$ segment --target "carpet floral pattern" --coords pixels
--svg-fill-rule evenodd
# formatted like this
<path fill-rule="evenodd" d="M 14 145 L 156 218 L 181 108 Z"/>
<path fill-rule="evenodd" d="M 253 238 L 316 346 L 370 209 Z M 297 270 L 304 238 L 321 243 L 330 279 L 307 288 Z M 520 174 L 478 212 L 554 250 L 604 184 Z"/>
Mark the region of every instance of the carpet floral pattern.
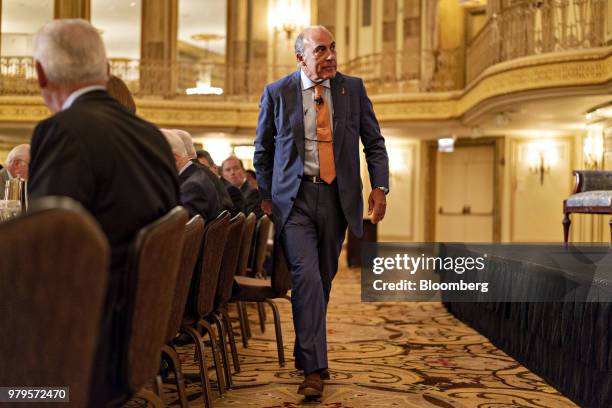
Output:
<path fill-rule="evenodd" d="M 328 312 L 329 361 L 331 380 L 327 381 L 323 397 L 319 401 L 307 402 L 295 392 L 303 376 L 293 367 L 292 350 L 294 336 L 289 302 L 284 300 L 275 301 L 281 310 L 283 336 L 287 363 L 283 369 L 279 367 L 270 312 L 265 333 L 260 332 L 255 308 L 249 310 L 253 336 L 247 349 L 243 348 L 237 336 L 242 371 L 234 376 L 234 388 L 221 398 L 214 394 L 214 407 L 251 407 L 288 408 L 306 406 L 333 408 L 377 407 L 486 408 L 531 407 L 553 408 L 576 407 L 573 403 L 490 343 L 482 336 L 449 314 L 440 303 L 360 303 L 360 269 L 348 269 L 344 264 L 335 280 Z M 199 380 L 191 346 L 179 347 L 191 407 L 203 407 Z M 178 407 L 175 390 L 172 384 L 164 384 L 166 402 Z M 127 406 L 141 406 L 138 401 L 132 400 Z M 212 370 L 209 378 L 215 379 Z"/>

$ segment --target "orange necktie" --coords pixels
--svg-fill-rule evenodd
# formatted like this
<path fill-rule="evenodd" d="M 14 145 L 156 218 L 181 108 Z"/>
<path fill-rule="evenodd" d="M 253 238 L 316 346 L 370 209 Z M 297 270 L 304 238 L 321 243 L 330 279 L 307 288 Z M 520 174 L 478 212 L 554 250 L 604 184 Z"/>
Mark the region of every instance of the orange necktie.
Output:
<path fill-rule="evenodd" d="M 315 104 L 317 113 L 316 118 L 317 134 L 319 162 L 320 178 L 330 185 L 336 177 L 335 163 L 334 161 L 333 144 L 330 120 L 330 113 L 328 105 L 325 102 L 323 96 L 323 85 L 315 85 Z"/>

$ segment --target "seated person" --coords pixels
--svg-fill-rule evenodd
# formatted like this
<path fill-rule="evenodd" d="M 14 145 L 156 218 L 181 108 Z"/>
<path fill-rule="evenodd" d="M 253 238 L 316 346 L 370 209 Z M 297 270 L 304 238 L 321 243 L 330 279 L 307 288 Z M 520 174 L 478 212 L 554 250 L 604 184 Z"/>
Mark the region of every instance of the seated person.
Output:
<path fill-rule="evenodd" d="M 216 172 L 214 172 L 207 166 L 198 161 L 197 154 L 193 144 L 192 136 L 186 131 L 178 129 L 172 129 L 183 141 L 187 153 L 193 163 L 204 171 L 215 187 L 219 200 L 219 204 L 221 211 L 226 210 L 234 215 L 235 215 L 232 211 L 234 207 L 233 202 L 223 183 L 218 176 Z"/>
<path fill-rule="evenodd" d="M 258 190 L 252 187 L 247 180 L 243 164 L 241 160 L 234 156 L 231 156 L 223 161 L 221 166 L 223 178 L 234 186 L 240 189 L 241 192 L 245 199 L 245 213 L 248 214 L 251 212 L 255 213 L 258 219 L 263 216 L 263 212 L 261 208 L 261 199 Z"/>
<path fill-rule="evenodd" d="M 176 169 L 178 173 L 180 185 L 180 202 L 189 212 L 189 216 L 201 215 L 204 219 L 209 221 L 215 219 L 220 213 L 219 199 L 214 186 L 206 174 L 203 169 L 193 163 L 185 148 L 185 146 L 181 138 L 174 130 L 166 129 L 161 129 L 171 148 L 174 157 Z"/>
<path fill-rule="evenodd" d="M 233 217 L 240 212 L 244 213 L 246 204 L 245 199 L 239 188 L 233 185 L 223 178 L 220 178 L 233 204 L 230 212 Z M 196 152 L 198 162 L 208 167 L 213 172 L 218 175 L 218 168 L 207 150 L 199 150 Z"/>
<path fill-rule="evenodd" d="M 27 181 L 28 177 L 28 173 L 30 160 L 30 144 L 22 144 L 13 148 L 8 154 L 6 162 L 6 167 L 0 170 L 0 199 L 5 199 L 5 191 L 6 181 L 15 177 L 20 177 Z"/>
<path fill-rule="evenodd" d="M 122 404 L 127 397 L 128 392 L 121 380 L 122 338 L 124 340 L 128 299 L 126 292 L 132 277 L 128 265 L 128 254 L 135 236 L 140 229 L 163 216 L 178 204 L 179 185 L 170 149 L 157 127 L 130 113 L 106 92 L 108 76 L 108 63 L 103 41 L 98 31 L 86 21 L 73 19 L 57 19 L 49 22 L 40 30 L 34 42 L 34 63 L 43 100 L 53 114 L 36 125 L 31 140 L 31 160 L 29 170 L 28 190 L 30 199 L 53 195 L 66 196 L 79 201 L 97 220 L 108 238 L 111 249 L 109 276 L 104 309 L 101 318 L 90 400 L 87 407 L 103 407 Z"/>

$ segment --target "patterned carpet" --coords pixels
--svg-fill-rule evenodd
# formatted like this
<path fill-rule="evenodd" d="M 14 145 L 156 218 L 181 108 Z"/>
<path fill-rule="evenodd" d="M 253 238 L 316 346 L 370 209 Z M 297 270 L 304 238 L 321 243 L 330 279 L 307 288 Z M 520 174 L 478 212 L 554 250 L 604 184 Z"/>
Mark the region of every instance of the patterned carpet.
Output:
<path fill-rule="evenodd" d="M 436 408 L 467 407 L 490 408 L 523 407 L 576 407 L 573 403 L 488 342 L 485 338 L 453 317 L 438 303 L 360 303 L 359 269 L 349 269 L 343 264 L 334 282 L 328 314 L 328 334 L 331 380 L 327 382 L 323 397 L 318 402 L 307 402 L 295 392 L 302 378 L 301 373 L 293 368 L 292 349 L 294 336 L 291 320 L 291 309 L 288 301 L 279 300 L 287 365 L 279 369 L 270 312 L 264 335 L 260 332 L 254 308 L 249 310 L 253 335 L 247 350 L 239 344 L 241 372 L 233 376 L 235 387 L 222 398 L 215 395 L 214 407 L 254 407 L 287 408 L 303 406 L 338 408 L 359 407 L 427 407 Z M 203 407 L 197 370 L 193 357 L 193 349 L 187 346 L 179 349 L 187 383 L 191 407 Z M 176 406 L 176 393 L 171 383 L 164 386 L 166 401 Z M 127 406 L 142 406 L 138 401 L 133 400 Z"/>

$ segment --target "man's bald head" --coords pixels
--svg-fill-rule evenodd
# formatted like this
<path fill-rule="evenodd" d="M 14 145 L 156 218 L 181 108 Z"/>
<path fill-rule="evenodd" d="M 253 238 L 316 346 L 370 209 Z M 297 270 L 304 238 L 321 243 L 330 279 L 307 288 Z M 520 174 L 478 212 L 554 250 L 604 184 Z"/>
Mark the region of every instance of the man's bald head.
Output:
<path fill-rule="evenodd" d="M 307 26 L 297 37 L 295 44 L 295 55 L 301 70 L 314 82 L 318 83 L 331 78 L 335 77 L 337 68 L 336 49 L 335 39 L 330 31 L 323 26 Z"/>

